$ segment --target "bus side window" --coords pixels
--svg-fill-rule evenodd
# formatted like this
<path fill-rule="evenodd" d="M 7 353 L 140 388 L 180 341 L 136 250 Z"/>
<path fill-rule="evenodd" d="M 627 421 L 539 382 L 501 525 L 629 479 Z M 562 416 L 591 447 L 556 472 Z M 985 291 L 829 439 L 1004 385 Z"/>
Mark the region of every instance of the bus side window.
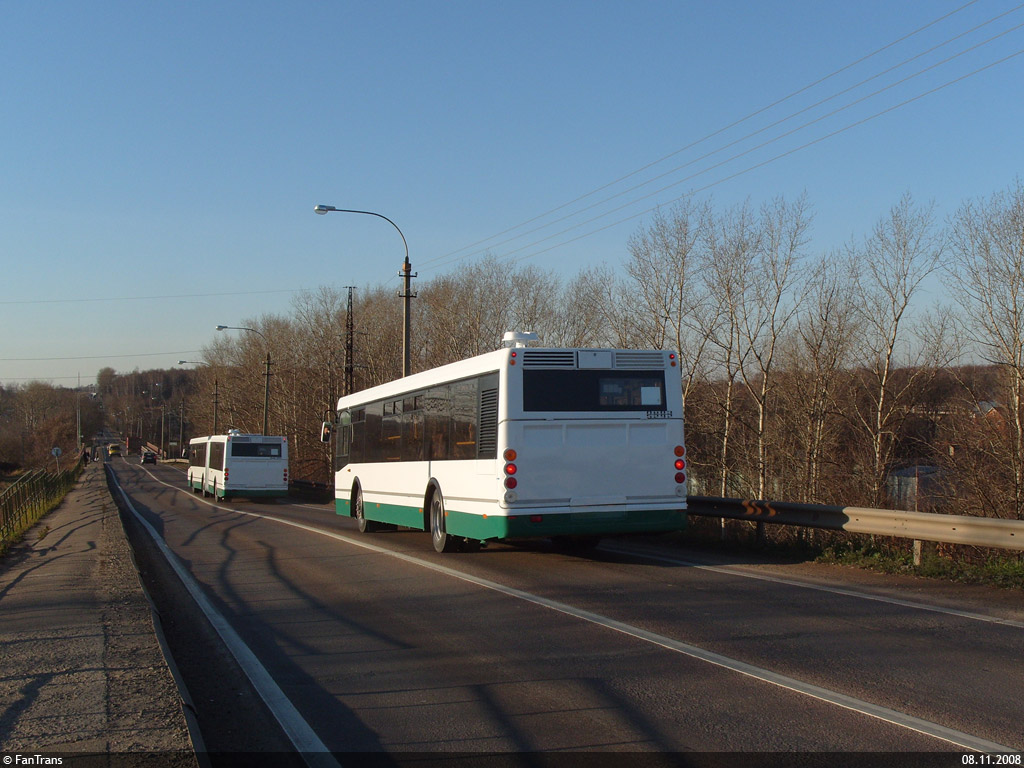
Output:
<path fill-rule="evenodd" d="M 352 440 L 352 433 L 353 429 L 351 415 L 350 411 L 344 411 L 340 413 L 334 428 L 336 441 L 335 446 L 335 453 L 334 470 L 337 471 L 346 466 L 350 460 L 350 456 Z"/>
<path fill-rule="evenodd" d="M 364 461 L 373 462 L 384 461 L 386 458 L 384 442 L 382 436 L 383 402 L 368 404 L 365 409 L 365 423 L 363 433 L 365 457 Z"/>
<path fill-rule="evenodd" d="M 209 449 L 210 453 L 209 464 L 210 468 L 220 471 L 224 469 L 225 455 L 225 443 L 221 442 L 211 442 Z"/>
<path fill-rule="evenodd" d="M 381 447 L 383 452 L 382 459 L 388 461 L 402 461 L 402 450 L 401 446 L 403 417 L 401 408 L 402 400 L 385 402 L 381 426 Z"/>
<path fill-rule="evenodd" d="M 449 458 L 449 444 L 450 414 L 451 406 L 448 386 L 444 385 L 428 390 L 423 399 L 423 408 L 425 416 L 425 436 L 428 447 L 427 459 L 436 461 Z"/>
<path fill-rule="evenodd" d="M 352 463 L 359 463 L 366 460 L 365 439 L 365 409 L 361 408 L 352 412 L 351 439 L 349 455 L 349 461 Z"/>
<path fill-rule="evenodd" d="M 478 384 L 477 379 L 467 381 L 463 381 L 452 385 L 451 412 L 452 419 L 451 436 L 451 459 L 476 459 L 476 424 L 478 408 L 477 388 Z"/>
<path fill-rule="evenodd" d="M 402 461 L 419 461 L 426 460 L 424 434 L 424 426 L 425 416 L 421 409 L 422 397 L 418 396 L 414 398 L 406 398 L 404 403 L 402 427 Z"/>

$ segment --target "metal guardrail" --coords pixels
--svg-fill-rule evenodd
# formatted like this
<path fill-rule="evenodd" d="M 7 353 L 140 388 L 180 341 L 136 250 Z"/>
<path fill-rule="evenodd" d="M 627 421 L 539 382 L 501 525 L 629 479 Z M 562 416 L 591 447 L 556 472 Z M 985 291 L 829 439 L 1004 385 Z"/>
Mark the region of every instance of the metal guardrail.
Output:
<path fill-rule="evenodd" d="M 788 525 L 897 537 L 922 541 L 939 542 L 1024 551 L 1024 521 L 880 509 L 735 499 L 699 496 L 689 496 L 688 501 L 688 514 Z"/>
<path fill-rule="evenodd" d="M 59 502 L 75 483 L 81 471 L 83 464 L 81 460 L 76 464 L 58 473 L 36 470 L 26 473 L 0 494 L 0 543 L 5 543 L 13 539 Z"/>

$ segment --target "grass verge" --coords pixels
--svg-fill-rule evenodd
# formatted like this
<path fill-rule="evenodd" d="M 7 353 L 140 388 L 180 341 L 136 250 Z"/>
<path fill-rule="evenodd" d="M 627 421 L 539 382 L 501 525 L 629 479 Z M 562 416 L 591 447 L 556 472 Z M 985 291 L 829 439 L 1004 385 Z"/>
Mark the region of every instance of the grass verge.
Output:
<path fill-rule="evenodd" d="M 1024 590 L 1024 553 L 945 544 L 923 543 L 919 565 L 914 563 L 913 544 L 912 540 L 808 529 L 789 526 L 765 526 L 764 539 L 758 540 L 753 524 L 737 521 L 727 521 L 724 539 L 720 519 L 690 517 L 690 528 L 678 537 L 678 542 L 692 544 L 698 542 L 704 547 L 748 553 L 755 552 L 764 557 L 789 561 L 809 561 L 850 566 L 885 573 L 915 576 L 966 584 L 979 584 Z"/>

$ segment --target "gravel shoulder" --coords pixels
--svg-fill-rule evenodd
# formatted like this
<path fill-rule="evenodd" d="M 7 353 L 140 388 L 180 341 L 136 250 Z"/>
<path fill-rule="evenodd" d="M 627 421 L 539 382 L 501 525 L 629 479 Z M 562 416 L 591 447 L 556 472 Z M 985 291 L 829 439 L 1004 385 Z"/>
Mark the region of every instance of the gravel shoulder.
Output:
<path fill-rule="evenodd" d="M 136 571 L 117 509 L 109 495 L 101 463 L 89 465 L 79 482 L 60 506 L 42 519 L 0 562 L 0 646 L 4 649 L 0 678 L 0 752 L 117 753 L 161 753 L 175 765 L 197 765 L 180 694 L 157 637 L 152 610 Z"/>

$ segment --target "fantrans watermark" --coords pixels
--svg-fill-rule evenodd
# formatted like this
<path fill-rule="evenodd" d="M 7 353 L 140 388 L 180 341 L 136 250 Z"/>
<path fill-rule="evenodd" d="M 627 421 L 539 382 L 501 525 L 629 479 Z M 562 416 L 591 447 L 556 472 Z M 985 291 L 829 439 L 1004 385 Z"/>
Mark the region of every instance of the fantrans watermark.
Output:
<path fill-rule="evenodd" d="M 63 758 L 38 754 L 30 754 L 28 755 L 16 754 L 14 755 L 3 755 L 3 764 L 6 766 L 35 766 L 58 765 L 63 765 Z"/>

